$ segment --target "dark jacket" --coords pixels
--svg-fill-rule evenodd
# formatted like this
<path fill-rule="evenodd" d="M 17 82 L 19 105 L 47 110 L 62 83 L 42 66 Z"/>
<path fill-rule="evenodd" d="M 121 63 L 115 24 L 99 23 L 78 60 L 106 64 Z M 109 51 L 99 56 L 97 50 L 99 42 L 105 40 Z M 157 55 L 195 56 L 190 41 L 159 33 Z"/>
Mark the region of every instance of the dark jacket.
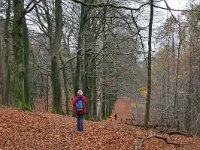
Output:
<path fill-rule="evenodd" d="M 84 96 L 76 96 L 72 102 L 73 108 L 74 108 L 74 112 L 77 114 L 82 114 L 86 113 L 86 108 L 87 98 Z M 79 112 L 76 107 L 76 103 L 79 97 L 82 97 L 84 105 L 84 108 L 82 112 Z"/>

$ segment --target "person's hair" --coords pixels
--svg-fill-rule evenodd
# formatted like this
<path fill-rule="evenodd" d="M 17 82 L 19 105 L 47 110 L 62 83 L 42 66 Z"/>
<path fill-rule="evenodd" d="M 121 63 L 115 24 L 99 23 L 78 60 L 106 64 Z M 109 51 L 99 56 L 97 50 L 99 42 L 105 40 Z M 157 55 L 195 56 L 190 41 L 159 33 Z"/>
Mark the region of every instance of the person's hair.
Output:
<path fill-rule="evenodd" d="M 78 90 L 77 95 L 81 96 L 82 94 L 83 96 L 83 91 L 82 90 Z"/>

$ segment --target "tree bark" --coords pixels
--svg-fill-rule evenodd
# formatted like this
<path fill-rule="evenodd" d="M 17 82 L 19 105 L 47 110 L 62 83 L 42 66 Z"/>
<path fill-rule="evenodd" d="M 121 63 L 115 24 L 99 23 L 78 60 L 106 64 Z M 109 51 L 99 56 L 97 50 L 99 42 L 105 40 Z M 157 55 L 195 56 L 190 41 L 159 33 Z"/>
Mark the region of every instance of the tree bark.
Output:
<path fill-rule="evenodd" d="M 77 57 L 75 70 L 74 79 L 74 94 L 75 96 L 77 92 L 81 87 L 80 83 L 81 71 L 81 56 L 83 45 L 82 46 L 83 41 L 83 37 L 84 27 L 86 23 L 87 11 L 85 10 L 90 8 L 85 8 L 87 7 L 81 5 L 81 11 L 80 22 L 78 36 L 77 52 Z"/>
<path fill-rule="evenodd" d="M 70 101 L 72 98 L 74 93 L 73 88 L 73 80 L 74 76 L 73 78 L 74 69 L 72 61 L 69 61 L 69 63 L 65 63 L 64 65 L 64 62 L 61 56 L 61 61 L 63 68 L 62 66 L 62 70 L 64 81 L 64 87 L 66 103 L 66 114 L 69 115 L 70 115 Z M 69 59 L 72 57 L 70 53 L 70 49 L 69 46 L 70 40 L 69 42 L 70 38 L 69 38 L 71 34 L 72 29 L 67 36 L 67 42 L 66 40 L 64 36 L 63 35 L 64 49 L 68 60 Z M 69 69 L 67 72 L 66 68 L 70 68 Z"/>
<path fill-rule="evenodd" d="M 2 29 L 1 20 L 0 23 L 0 104 L 5 103 L 4 100 L 4 88 L 5 90 L 4 83 L 4 75 L 3 60 L 3 55 L 2 50 L 3 52 L 2 41 Z"/>
<path fill-rule="evenodd" d="M 88 36 L 84 35 L 85 30 L 86 32 L 86 27 L 87 23 L 88 15 L 90 8 L 89 8 L 85 6 L 81 5 L 81 9 L 80 22 L 78 34 L 78 38 L 77 51 L 77 57 L 75 70 L 74 79 L 74 95 L 76 95 L 77 90 L 83 88 L 83 85 L 82 85 L 84 81 L 81 81 L 81 79 L 85 79 L 84 76 L 85 75 L 81 73 L 81 69 L 85 69 L 82 67 L 83 63 L 83 59 L 81 57 L 82 52 L 83 54 L 83 49 L 86 48 L 84 44 L 84 40 L 85 42 L 87 37 Z M 82 2 L 86 3 L 84 2 L 90 3 L 93 1 L 91 0 L 85 0 Z M 84 93 L 86 92 L 84 91 L 83 91 Z M 84 70 L 83 72 L 85 73 Z"/>
<path fill-rule="evenodd" d="M 13 41 L 14 60 L 15 63 L 14 76 L 15 83 L 14 81 L 14 95 L 15 105 L 21 109 L 27 109 L 27 106 L 25 102 L 25 98 L 24 83 L 24 53 L 23 34 L 23 19 L 24 11 L 23 0 L 13 0 L 14 10 L 13 29 L 12 33 Z"/>
<path fill-rule="evenodd" d="M 70 103 L 69 99 L 69 95 L 68 88 L 67 77 L 68 79 L 67 73 L 65 69 L 65 67 L 63 67 L 62 70 L 63 77 L 64 83 L 64 90 L 66 105 L 66 114 L 69 115 L 69 101 Z M 64 62 L 61 55 L 60 58 L 62 66 L 64 65 Z"/>
<path fill-rule="evenodd" d="M 97 92 L 96 88 L 97 90 L 96 77 L 96 61 L 93 57 L 92 62 L 92 67 L 93 65 L 92 70 L 92 89 L 91 93 L 92 91 L 92 96 L 91 100 L 93 101 L 93 117 L 96 121 L 97 119 Z"/>
<path fill-rule="evenodd" d="M 150 0 L 150 14 L 149 29 L 148 47 L 149 48 L 148 53 L 148 76 L 147 91 L 146 107 L 145 114 L 144 123 L 144 127 L 146 128 L 148 127 L 149 117 L 150 107 L 151 91 L 151 56 L 152 48 L 151 44 L 152 38 L 152 30 L 154 10 L 153 9 L 153 0 Z"/>
<path fill-rule="evenodd" d="M 193 31 L 191 36 L 190 39 L 190 43 L 189 58 L 189 84 L 188 86 L 186 100 L 187 100 L 186 104 L 185 115 L 185 128 L 188 133 L 190 132 L 191 128 L 191 118 L 192 112 L 191 114 L 192 102 L 192 90 L 193 92 L 192 85 L 192 54 L 193 56 L 192 51 L 194 50 L 194 46 L 192 46 L 196 43 L 192 42 L 195 40 L 191 37 L 193 37 L 194 31 Z"/>
<path fill-rule="evenodd" d="M 52 80 L 53 102 L 53 112 L 58 113 L 63 113 L 62 108 L 62 99 L 60 79 L 59 64 L 60 50 L 61 46 L 62 32 L 62 26 L 63 28 L 62 21 L 62 0 L 56 0 L 55 3 L 55 16 L 56 24 L 55 35 L 52 52 L 51 61 L 51 74 L 52 72 L 51 76 Z"/>
<path fill-rule="evenodd" d="M 4 97 L 4 79 L 3 75 L 4 77 L 3 73 L 4 75 L 3 64 L 3 56 L 2 49 L 3 51 L 2 44 L 2 36 L 1 29 L 2 31 L 1 23 L 0 21 L 0 104 L 5 103 L 4 100 L 5 102 Z"/>
<path fill-rule="evenodd" d="M 181 33 L 182 32 L 180 26 L 180 22 L 179 25 L 179 34 L 178 32 L 179 36 L 179 42 L 177 56 L 176 72 L 175 88 L 174 93 L 175 91 L 174 98 L 174 106 L 173 110 L 174 108 L 173 112 L 174 118 L 174 124 L 173 122 L 175 128 L 179 129 L 179 120 L 178 116 L 179 112 L 178 99 L 178 80 L 180 69 L 179 70 L 180 62 L 180 51 L 183 39 L 182 40 L 183 36 L 182 38 Z"/>
<path fill-rule="evenodd" d="M 5 41 L 4 39 L 5 43 L 5 61 L 6 71 L 5 86 L 5 94 L 4 103 L 5 105 L 9 105 L 11 104 L 10 99 L 10 85 L 11 73 L 9 60 L 10 52 L 10 43 L 11 45 L 10 38 L 10 33 L 9 31 L 10 27 L 9 23 L 10 19 L 11 3 L 11 1 L 9 0 L 7 0 L 6 16 L 5 29 Z"/>
<path fill-rule="evenodd" d="M 26 20 L 25 16 L 23 19 L 23 40 L 24 44 L 23 42 L 24 46 L 24 66 L 25 70 L 24 71 L 24 80 L 25 96 L 25 100 L 27 105 L 31 108 L 33 106 L 33 102 L 31 102 L 31 98 L 30 85 L 29 70 L 29 56 L 30 52 L 29 47 L 29 36 Z"/>

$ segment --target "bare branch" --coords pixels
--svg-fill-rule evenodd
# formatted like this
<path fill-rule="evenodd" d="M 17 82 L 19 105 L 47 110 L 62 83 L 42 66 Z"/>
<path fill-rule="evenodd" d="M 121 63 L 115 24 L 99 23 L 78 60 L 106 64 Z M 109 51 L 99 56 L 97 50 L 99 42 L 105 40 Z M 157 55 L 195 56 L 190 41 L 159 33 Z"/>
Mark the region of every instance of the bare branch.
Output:
<path fill-rule="evenodd" d="M 118 9 L 123 9 L 130 10 L 134 11 L 132 10 L 136 11 L 140 11 L 140 9 L 147 5 L 149 5 L 149 2 L 145 3 L 141 5 L 137 8 L 128 7 L 124 6 L 117 6 L 113 4 L 107 3 L 92 4 L 88 4 L 78 0 L 71 0 L 74 1 L 76 3 L 78 3 L 85 6 L 90 7 L 96 8 L 99 7 L 112 7 Z"/>
<path fill-rule="evenodd" d="M 173 14 L 171 10 L 171 9 L 166 1 L 167 0 L 164 0 L 166 6 L 174 19 L 177 20 L 175 16 Z"/>
<path fill-rule="evenodd" d="M 194 10 L 185 10 L 181 9 L 183 10 L 178 9 L 174 9 L 169 7 L 169 5 L 167 8 L 155 5 L 152 5 L 156 8 L 163 9 L 163 10 L 167 10 L 170 11 L 168 10 L 173 11 L 182 11 L 189 12 Z"/>
<path fill-rule="evenodd" d="M 24 11 L 24 15 L 32 11 L 37 5 L 38 4 L 43 0 L 37 0 L 39 1 L 32 0 L 26 7 Z M 32 4 L 33 3 L 35 4 L 30 8 L 29 8 Z"/>
<path fill-rule="evenodd" d="M 145 51 L 145 50 L 142 37 L 140 33 L 141 29 L 141 27 L 140 29 L 133 15 L 133 11 L 131 9 L 131 16 L 134 24 L 135 24 L 139 38 L 140 38 L 141 45 L 143 50 L 144 53 Z M 145 53 L 144 54 L 144 58 L 146 58 Z"/>
<path fill-rule="evenodd" d="M 164 137 L 159 135 L 152 135 L 147 137 L 146 137 L 142 139 L 141 140 L 139 144 L 135 147 L 135 150 L 137 150 L 141 149 L 141 148 L 143 145 L 145 140 L 152 139 L 150 138 L 155 138 L 162 139 L 166 144 L 170 144 L 180 147 L 188 144 L 182 144 L 168 141 L 167 138 Z"/>
<path fill-rule="evenodd" d="M 181 135 L 188 137 L 192 137 L 193 135 L 186 133 L 178 131 L 172 131 L 174 132 L 169 132 L 165 134 L 172 135 L 176 135 L 174 134 Z"/>

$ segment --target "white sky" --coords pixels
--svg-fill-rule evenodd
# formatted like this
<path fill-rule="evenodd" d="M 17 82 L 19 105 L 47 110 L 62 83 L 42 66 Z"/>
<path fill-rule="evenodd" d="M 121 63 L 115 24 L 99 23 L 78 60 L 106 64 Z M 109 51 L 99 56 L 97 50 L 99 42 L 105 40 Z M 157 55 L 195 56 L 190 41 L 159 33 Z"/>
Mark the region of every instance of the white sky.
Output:
<path fill-rule="evenodd" d="M 188 6 L 192 3 L 193 4 L 199 4 L 200 2 L 200 0 L 166 0 L 169 6 L 173 9 L 182 9 L 182 10 L 187 9 L 191 6 Z M 164 3 L 161 5 L 165 7 L 165 4 Z"/>
<path fill-rule="evenodd" d="M 187 2 L 191 0 L 167 0 L 166 1 L 167 3 L 171 9 L 182 10 L 187 9 L 189 4 L 189 2 Z M 181 13 L 177 11 L 172 11 L 173 14 L 175 15 Z M 160 3 L 162 7 L 165 7 L 166 9 L 166 6 L 164 2 L 163 2 L 161 3 Z M 163 10 L 164 13 L 166 13 L 168 12 Z"/>
<path fill-rule="evenodd" d="M 187 0 L 166 0 L 169 6 L 174 9 L 183 9 L 188 8 L 186 6 L 188 2 Z"/>
<path fill-rule="evenodd" d="M 171 16 L 171 12 L 172 12 L 174 16 L 176 16 L 182 12 L 180 11 L 174 11 L 169 12 L 168 10 L 164 10 L 156 8 L 155 11 L 154 22 L 156 26 L 160 26 L 160 24 L 164 23 L 169 16 Z M 171 9 L 180 10 L 184 10 L 188 9 L 190 4 L 189 2 L 191 2 L 200 1 L 200 0 L 166 0 L 167 3 Z M 164 1 L 162 1 L 156 4 L 162 7 L 166 8 L 166 5 Z"/>

